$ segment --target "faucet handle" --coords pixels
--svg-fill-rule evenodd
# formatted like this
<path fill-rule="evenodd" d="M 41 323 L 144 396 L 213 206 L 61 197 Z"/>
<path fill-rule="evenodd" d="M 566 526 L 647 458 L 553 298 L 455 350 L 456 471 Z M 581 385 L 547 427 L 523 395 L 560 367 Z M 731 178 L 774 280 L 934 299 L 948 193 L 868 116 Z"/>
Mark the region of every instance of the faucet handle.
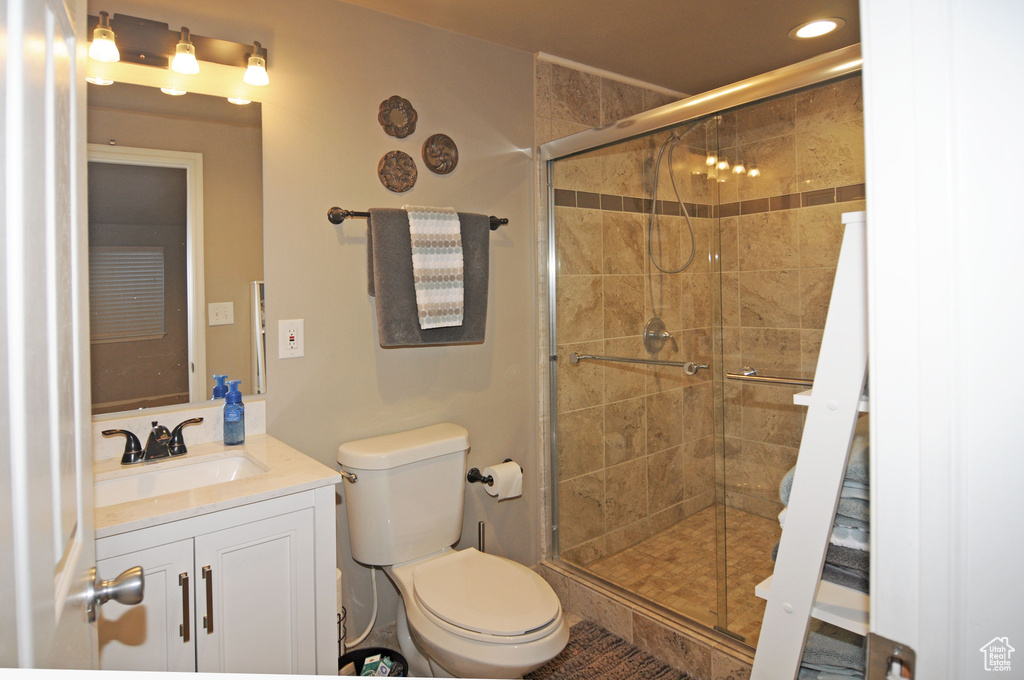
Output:
<path fill-rule="evenodd" d="M 184 442 L 183 435 L 183 429 L 185 426 L 202 423 L 204 419 L 201 417 L 196 417 L 184 421 L 175 426 L 170 434 L 169 451 L 171 456 L 183 455 L 187 453 L 187 449 Z"/>
<path fill-rule="evenodd" d="M 116 436 L 120 435 L 126 438 L 125 446 L 121 462 L 122 465 L 126 465 L 136 463 L 141 461 L 142 447 L 138 437 L 130 431 L 119 429 L 103 430 L 102 435 L 106 437 Z"/>

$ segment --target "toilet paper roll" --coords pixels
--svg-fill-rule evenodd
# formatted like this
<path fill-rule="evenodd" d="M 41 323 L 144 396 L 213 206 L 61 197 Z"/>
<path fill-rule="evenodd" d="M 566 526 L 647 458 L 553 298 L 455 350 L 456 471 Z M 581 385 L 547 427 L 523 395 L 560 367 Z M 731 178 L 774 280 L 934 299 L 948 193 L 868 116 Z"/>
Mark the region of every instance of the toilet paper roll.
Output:
<path fill-rule="evenodd" d="M 519 497 L 522 493 L 522 469 L 516 462 L 511 461 L 485 468 L 482 473 L 484 477 L 491 476 L 493 480 L 493 485 L 484 485 L 484 488 L 489 495 L 496 497 L 500 500 Z"/>

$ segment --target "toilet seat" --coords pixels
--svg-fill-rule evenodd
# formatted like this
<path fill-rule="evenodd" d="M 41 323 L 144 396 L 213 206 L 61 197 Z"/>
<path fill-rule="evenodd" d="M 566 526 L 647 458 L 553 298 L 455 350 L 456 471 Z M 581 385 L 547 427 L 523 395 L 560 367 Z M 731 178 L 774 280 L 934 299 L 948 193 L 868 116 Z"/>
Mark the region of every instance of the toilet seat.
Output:
<path fill-rule="evenodd" d="M 423 613 L 440 626 L 456 634 L 474 639 L 488 639 L 495 642 L 522 642 L 547 633 L 546 629 L 560 618 L 561 608 L 558 598 L 547 583 L 533 571 L 515 562 L 469 548 L 461 551 L 452 551 L 418 565 L 412 575 L 414 596 Z"/>

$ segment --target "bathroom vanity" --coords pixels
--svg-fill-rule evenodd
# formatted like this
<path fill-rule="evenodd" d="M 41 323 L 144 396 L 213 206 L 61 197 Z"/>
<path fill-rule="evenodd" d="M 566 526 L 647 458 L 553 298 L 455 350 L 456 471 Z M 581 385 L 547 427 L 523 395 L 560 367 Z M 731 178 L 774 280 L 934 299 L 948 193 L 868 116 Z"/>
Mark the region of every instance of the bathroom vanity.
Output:
<path fill-rule="evenodd" d="M 95 460 L 97 571 L 108 578 L 138 564 L 145 570 L 145 592 L 142 604 L 127 607 L 110 601 L 100 610 L 98 624 L 101 669 L 298 674 L 337 674 L 335 486 L 340 474 L 266 434 L 248 435 L 243 446 L 226 446 L 220 443 L 189 444 L 188 455 L 141 466 L 122 466 L 116 457 Z"/>

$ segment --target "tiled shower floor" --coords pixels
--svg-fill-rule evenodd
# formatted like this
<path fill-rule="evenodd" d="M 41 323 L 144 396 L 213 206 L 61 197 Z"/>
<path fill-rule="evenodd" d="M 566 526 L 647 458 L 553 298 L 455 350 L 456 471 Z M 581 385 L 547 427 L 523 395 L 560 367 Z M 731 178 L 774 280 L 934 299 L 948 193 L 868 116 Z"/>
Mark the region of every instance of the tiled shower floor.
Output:
<path fill-rule="evenodd" d="M 684 615 L 712 626 L 717 625 L 716 551 L 715 507 L 708 507 L 658 534 L 617 554 L 606 557 L 587 565 L 586 569 L 605 579 Z M 726 557 L 728 584 L 728 631 L 743 636 L 748 644 L 756 646 L 766 602 L 754 595 L 754 586 L 772 574 L 774 564 L 770 556 L 771 550 L 782 534 L 778 522 L 732 508 L 726 508 Z"/>

